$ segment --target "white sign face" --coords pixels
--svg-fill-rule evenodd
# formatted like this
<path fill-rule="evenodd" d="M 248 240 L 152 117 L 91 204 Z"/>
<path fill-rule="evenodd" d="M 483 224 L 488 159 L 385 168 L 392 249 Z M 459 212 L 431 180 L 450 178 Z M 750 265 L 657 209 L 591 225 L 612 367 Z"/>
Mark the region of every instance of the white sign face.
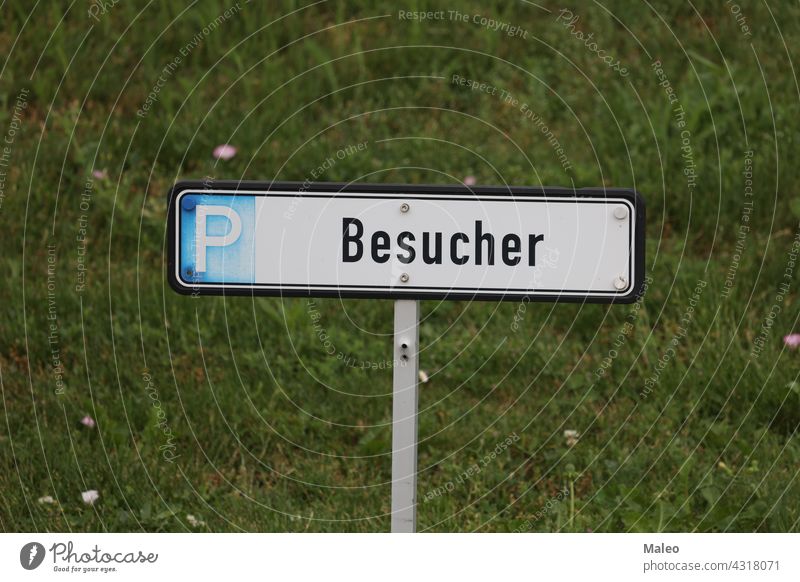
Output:
<path fill-rule="evenodd" d="M 173 188 L 170 207 L 170 280 L 174 288 L 182 293 L 418 298 L 449 298 L 617 301 L 634 301 L 643 281 L 643 201 L 632 191 L 575 191 L 559 189 L 465 188 L 317 184 L 305 189 L 299 184 L 242 184 L 229 188 L 206 184 L 182 184 Z"/>

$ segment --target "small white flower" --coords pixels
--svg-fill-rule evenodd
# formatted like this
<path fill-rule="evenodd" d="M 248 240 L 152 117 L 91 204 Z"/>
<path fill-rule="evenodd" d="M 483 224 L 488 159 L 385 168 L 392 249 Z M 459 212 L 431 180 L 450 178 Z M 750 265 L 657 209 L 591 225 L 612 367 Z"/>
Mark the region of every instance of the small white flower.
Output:
<path fill-rule="evenodd" d="M 565 430 L 563 434 L 567 445 L 571 447 L 576 444 L 580 435 L 579 435 L 578 431 L 574 430 Z"/>
<path fill-rule="evenodd" d="M 100 496 L 98 490 L 88 490 L 81 493 L 82 499 L 84 503 L 88 505 L 92 505 L 98 500 Z"/>
<path fill-rule="evenodd" d="M 221 144 L 214 148 L 212 153 L 213 157 L 219 160 L 229 160 L 233 158 L 236 154 L 238 150 L 235 146 L 228 144 Z"/>
<path fill-rule="evenodd" d="M 427 373 L 423 370 L 419 370 L 419 374 L 418 372 L 420 382 L 425 383 L 429 382 L 429 377 Z"/>
<path fill-rule="evenodd" d="M 187 514 L 186 518 L 188 522 L 192 527 L 196 527 L 205 526 L 205 522 L 202 520 L 197 519 L 194 515 L 190 514 Z"/>
<path fill-rule="evenodd" d="M 38 498 L 38 503 L 43 504 L 54 504 L 56 503 L 55 499 L 51 496 L 50 497 L 49 495 Z"/>

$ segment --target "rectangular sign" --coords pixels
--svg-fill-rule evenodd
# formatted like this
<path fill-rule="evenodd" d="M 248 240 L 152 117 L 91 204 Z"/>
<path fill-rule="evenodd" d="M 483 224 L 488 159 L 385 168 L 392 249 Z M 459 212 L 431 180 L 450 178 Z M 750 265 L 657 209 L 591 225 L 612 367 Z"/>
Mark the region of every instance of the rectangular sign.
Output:
<path fill-rule="evenodd" d="M 169 247 L 168 275 L 171 286 L 180 293 L 191 294 L 408 298 L 555 301 L 632 302 L 641 294 L 644 277 L 644 201 L 634 190 L 497 187 L 422 186 L 370 184 L 214 182 L 180 182 L 170 192 L 168 225 Z"/>

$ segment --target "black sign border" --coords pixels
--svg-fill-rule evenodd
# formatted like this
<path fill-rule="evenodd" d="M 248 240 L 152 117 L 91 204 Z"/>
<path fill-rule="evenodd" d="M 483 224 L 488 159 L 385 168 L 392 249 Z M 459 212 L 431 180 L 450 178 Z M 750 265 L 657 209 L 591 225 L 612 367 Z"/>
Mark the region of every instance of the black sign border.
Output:
<path fill-rule="evenodd" d="M 645 227 L 646 211 L 644 199 L 636 190 L 616 188 L 585 188 L 497 186 L 428 185 L 315 182 L 284 182 L 193 180 L 177 182 L 168 192 L 167 235 L 168 239 L 167 278 L 172 289 L 180 294 L 190 296 L 219 296 L 322 297 L 339 298 L 473 300 L 484 301 L 519 301 L 526 298 L 531 302 L 545 302 L 623 304 L 635 302 L 644 292 L 645 268 Z M 636 213 L 634 240 L 634 280 L 627 293 L 607 296 L 585 295 L 535 294 L 527 295 L 518 291 L 487 293 L 454 290 L 446 292 L 409 289 L 399 292 L 383 289 L 372 291 L 351 291 L 341 287 L 326 290 L 318 288 L 299 289 L 236 287 L 231 284 L 220 286 L 200 286 L 188 287 L 176 279 L 176 200 L 179 194 L 187 190 L 196 191 L 227 190 L 226 195 L 234 195 L 238 193 L 281 191 L 312 195 L 316 193 L 379 193 L 439 197 L 449 195 L 483 198 L 494 196 L 510 196 L 530 198 L 560 197 L 582 199 L 622 198 L 631 203 Z"/>

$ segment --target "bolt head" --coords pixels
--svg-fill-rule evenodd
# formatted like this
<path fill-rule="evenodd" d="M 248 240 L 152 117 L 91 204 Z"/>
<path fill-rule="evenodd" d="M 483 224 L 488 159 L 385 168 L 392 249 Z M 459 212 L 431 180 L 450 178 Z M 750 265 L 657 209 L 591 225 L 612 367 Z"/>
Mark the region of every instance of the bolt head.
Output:
<path fill-rule="evenodd" d="M 404 283 L 408 282 L 410 277 L 409 276 L 407 273 L 404 273 L 400 275 L 400 281 Z"/>
<path fill-rule="evenodd" d="M 627 218 L 628 214 L 628 209 L 624 206 L 617 206 L 614 210 L 614 216 L 619 220 L 623 220 Z"/>
<path fill-rule="evenodd" d="M 401 212 L 403 213 L 407 213 L 410 209 L 410 205 L 407 203 L 402 203 L 400 207 Z"/>
<path fill-rule="evenodd" d="M 615 289 L 620 290 L 624 290 L 627 286 L 627 281 L 624 277 L 620 276 L 621 277 L 617 277 L 614 281 L 614 285 Z"/>

